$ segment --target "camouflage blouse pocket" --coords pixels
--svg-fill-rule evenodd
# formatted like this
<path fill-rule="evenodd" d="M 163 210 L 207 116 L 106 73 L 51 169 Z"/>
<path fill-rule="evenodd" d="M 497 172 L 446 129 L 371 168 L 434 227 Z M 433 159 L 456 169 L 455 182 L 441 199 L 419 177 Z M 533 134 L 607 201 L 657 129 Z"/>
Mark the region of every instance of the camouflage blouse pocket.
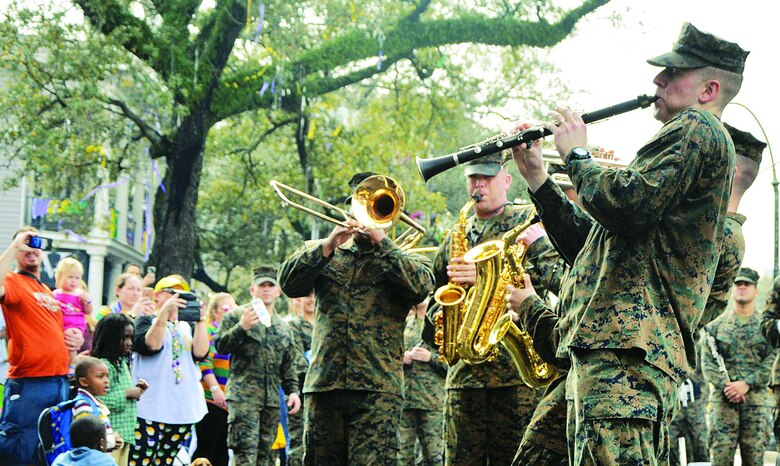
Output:
<path fill-rule="evenodd" d="M 345 264 L 337 262 L 335 263 L 332 262 L 322 269 L 321 275 L 327 279 L 336 283 L 337 285 L 342 286 L 346 285 L 349 280 L 349 275 L 350 275 L 348 266 Z"/>

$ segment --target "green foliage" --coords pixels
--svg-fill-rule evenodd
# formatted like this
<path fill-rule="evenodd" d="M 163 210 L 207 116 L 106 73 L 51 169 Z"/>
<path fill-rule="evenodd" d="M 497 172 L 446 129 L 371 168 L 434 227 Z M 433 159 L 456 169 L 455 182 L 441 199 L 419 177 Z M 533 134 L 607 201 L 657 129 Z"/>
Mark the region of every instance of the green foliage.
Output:
<path fill-rule="evenodd" d="M 454 0 L 385 1 L 367 0 L 254 1 L 247 20 L 247 1 L 145 0 L 73 0 L 73 5 L 42 0 L 38 6 L 17 0 L 0 17 L 0 65 L 8 79 L 0 95 L 1 117 L 0 140 L 23 173 L 33 173 L 38 191 L 59 198 L 79 199 L 95 186 L 115 180 L 120 173 L 147 169 L 149 156 L 168 166 L 169 193 L 157 196 L 155 250 L 178 252 L 156 257 L 159 274 L 189 271 L 196 245 L 202 262 L 223 284 L 260 262 L 279 261 L 317 228 L 307 216 L 281 209 L 267 182 L 271 177 L 338 203 L 346 193 L 346 182 L 355 171 L 369 170 L 394 176 L 406 190 L 409 212 L 422 211 L 432 242 L 447 224 L 446 213 L 458 210 L 465 200 L 462 175 L 454 171 L 440 176 L 426 189 L 416 175 L 414 156 L 437 156 L 496 133 L 500 128 L 485 128 L 475 122 L 498 117 L 504 122 L 548 108 L 562 88 L 550 77 L 555 70 L 545 59 L 544 48 L 563 40 L 581 17 L 609 0 L 585 0 L 573 9 L 562 9 L 550 1 Z M 261 34 L 257 34 L 259 5 L 266 7 Z M 324 236 L 332 227 L 320 224 L 319 235 Z M 196 240 L 195 203 L 198 199 Z"/>

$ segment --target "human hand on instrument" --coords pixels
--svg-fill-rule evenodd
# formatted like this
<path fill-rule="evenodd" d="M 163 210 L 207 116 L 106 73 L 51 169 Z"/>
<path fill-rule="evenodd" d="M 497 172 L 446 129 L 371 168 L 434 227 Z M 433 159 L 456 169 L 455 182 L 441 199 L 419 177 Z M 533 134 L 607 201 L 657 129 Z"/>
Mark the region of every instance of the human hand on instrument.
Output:
<path fill-rule="evenodd" d="M 541 223 L 535 223 L 527 228 L 517 239 L 518 243 L 522 241 L 528 246 L 534 243 L 541 238 L 547 236 L 546 231 Z"/>
<path fill-rule="evenodd" d="M 534 143 L 528 144 L 524 143 L 512 148 L 513 157 L 520 173 L 526 181 L 531 192 L 535 192 L 540 187 L 544 184 L 549 176 L 543 162 L 542 151 L 542 145 L 537 141 Z M 529 123 L 523 123 L 516 126 L 515 132 L 521 132 L 533 126 Z"/>
<path fill-rule="evenodd" d="M 411 356 L 413 360 L 423 362 L 430 362 L 432 355 L 430 351 L 424 347 L 416 346 L 411 351 Z"/>
<path fill-rule="evenodd" d="M 586 125 L 579 114 L 567 108 L 558 107 L 550 113 L 556 122 L 547 122 L 542 125 L 554 134 L 556 147 L 562 159 L 565 161 L 565 158 L 574 147 L 587 147 L 587 134 Z"/>
<path fill-rule="evenodd" d="M 474 285 L 476 282 L 476 265 L 473 263 L 468 263 L 464 261 L 462 257 L 452 258 L 447 268 L 447 272 L 449 279 L 453 282 L 464 285 Z"/>
<path fill-rule="evenodd" d="M 323 255 L 327 257 L 331 256 L 336 249 L 347 241 L 356 233 L 363 232 L 364 228 L 360 223 L 355 220 L 348 220 L 347 223 L 349 227 L 338 225 L 334 228 L 326 239 L 323 244 Z"/>
<path fill-rule="evenodd" d="M 530 297 L 537 294 L 531 282 L 530 276 L 527 274 L 523 274 L 524 288 L 518 288 L 511 285 L 507 285 L 505 298 L 507 303 L 507 308 L 514 311 L 518 310 L 523 302 Z"/>
<path fill-rule="evenodd" d="M 741 403 L 747 400 L 745 395 L 749 392 L 750 386 L 746 382 L 741 380 L 739 381 L 728 382 L 724 390 L 724 393 L 731 403 Z"/>
<path fill-rule="evenodd" d="M 382 229 L 370 229 L 366 231 L 373 245 L 374 244 L 379 244 L 386 236 L 386 230 Z"/>

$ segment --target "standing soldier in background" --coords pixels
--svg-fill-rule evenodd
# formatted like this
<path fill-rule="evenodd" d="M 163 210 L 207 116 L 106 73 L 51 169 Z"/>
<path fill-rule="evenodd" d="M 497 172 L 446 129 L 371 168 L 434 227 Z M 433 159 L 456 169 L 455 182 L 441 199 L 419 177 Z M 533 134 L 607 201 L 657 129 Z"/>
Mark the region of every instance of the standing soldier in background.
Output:
<path fill-rule="evenodd" d="M 536 391 L 523 383 L 509 354 L 501 345 L 497 360 L 471 365 L 461 360 L 449 368 L 446 380 L 445 423 L 445 464 L 449 466 L 472 465 L 509 465 L 520 441 L 520 434 L 528 424 L 536 402 Z M 506 151 L 502 154 L 493 154 L 467 163 L 464 167 L 468 196 L 479 194 L 483 197 L 474 206 L 474 215 L 468 219 L 466 234 L 469 247 L 498 238 L 515 226 L 526 222 L 534 213 L 530 205 L 516 206 L 508 201 L 507 193 L 513 179 L 505 165 L 511 158 L 511 152 Z M 450 258 L 451 233 L 442 241 L 433 265 L 437 288 L 451 281 L 469 286 L 476 282 L 476 268 L 474 264 L 464 262 L 462 257 Z M 528 268 L 535 280 L 549 272 L 555 262 L 542 259 L 547 250 L 537 251 L 530 247 L 526 255 L 537 266 Z M 439 309 L 439 304 L 431 303 L 428 314 L 431 319 Z"/>
<path fill-rule="evenodd" d="M 724 466 L 733 464 L 736 449 L 739 445 L 743 466 L 762 466 L 764 453 L 769 444 L 772 399 L 768 387 L 772 363 L 776 352 L 761 335 L 761 316 L 755 311 L 755 299 L 758 294 L 757 286 L 758 273 L 751 269 L 743 267 L 736 278 L 732 295 L 736 304 L 734 311 L 727 311 L 705 327 L 703 337 L 708 339 L 702 358 L 702 373 L 710 388 L 709 407 L 710 424 L 709 437 L 710 461 L 713 466 Z"/>
<path fill-rule="evenodd" d="M 725 311 L 734 282 L 741 265 L 745 250 L 745 244 L 742 229 L 746 217 L 737 212 L 741 199 L 746 191 L 756 179 L 766 144 L 748 133 L 723 123 L 734 143 L 736 155 L 734 177 L 718 265 L 706 306 L 699 323 L 700 328 L 705 326 Z M 690 384 L 684 383 L 681 389 L 681 396 L 689 396 L 670 424 L 670 462 L 672 466 L 681 465 L 677 438 L 685 437 L 688 462 L 707 462 L 709 457 L 706 409 L 709 392 L 702 375 L 701 363 L 699 363 L 690 379 Z M 699 354 L 707 351 L 706 342 L 699 341 L 696 346 Z M 688 393 L 693 395 L 692 400 Z"/>
<path fill-rule="evenodd" d="M 275 270 L 271 267 L 256 268 L 250 291 L 253 301 L 227 313 L 223 317 L 218 331 L 214 338 L 214 345 L 217 352 L 224 354 L 230 353 L 230 377 L 228 381 L 226 398 L 228 407 L 228 446 L 233 450 L 235 464 L 245 466 L 265 466 L 272 458 L 271 447 L 277 434 L 281 401 L 278 387 L 281 386 L 288 397 L 289 414 L 294 415 L 300 410 L 298 378 L 300 353 L 289 328 L 274 311 L 274 301 L 280 294 Z"/>
<path fill-rule="evenodd" d="M 291 313 L 287 316 L 291 318 L 288 323 L 302 356 L 299 360 L 299 387 L 304 387 L 305 377 L 311 355 L 311 343 L 314 319 L 315 299 L 314 294 L 312 293 L 306 297 L 292 298 Z M 302 415 L 288 416 L 287 424 L 290 439 L 289 451 L 286 466 L 302 466 L 304 448 L 303 441 L 304 421 Z M 302 404 L 304 397 L 301 393 Z"/>
<path fill-rule="evenodd" d="M 352 219 L 349 227 L 337 226 L 325 240 L 308 241 L 282 264 L 279 275 L 282 289 L 289 297 L 307 296 L 314 290 L 316 298 L 315 322 L 312 338 L 312 357 L 305 383 L 304 465 L 397 465 L 397 456 L 400 445 L 399 430 L 403 399 L 403 365 L 402 361 L 404 320 L 410 307 L 424 300 L 433 288 L 433 277 L 425 257 L 401 251 L 382 229 L 367 229 Z M 349 181 L 353 192 L 370 173 L 358 173 Z"/>
<path fill-rule="evenodd" d="M 769 343 L 775 348 L 780 348 L 780 276 L 776 276 L 774 280 L 771 291 L 768 298 L 766 308 L 761 315 L 763 335 Z M 776 439 L 780 439 L 780 373 L 780 351 L 778 353 L 772 367 L 771 378 L 771 383 L 774 399 L 773 428 Z"/>
<path fill-rule="evenodd" d="M 416 466 L 416 444 L 418 439 L 422 455 L 422 466 L 441 466 L 444 457 L 443 432 L 444 379 L 448 366 L 438 360 L 438 352 L 421 339 L 427 307 L 427 300 L 413 307 L 406 319 L 406 326 L 404 330 L 404 407 L 401 422 L 401 448 L 399 452 L 399 466 Z"/>

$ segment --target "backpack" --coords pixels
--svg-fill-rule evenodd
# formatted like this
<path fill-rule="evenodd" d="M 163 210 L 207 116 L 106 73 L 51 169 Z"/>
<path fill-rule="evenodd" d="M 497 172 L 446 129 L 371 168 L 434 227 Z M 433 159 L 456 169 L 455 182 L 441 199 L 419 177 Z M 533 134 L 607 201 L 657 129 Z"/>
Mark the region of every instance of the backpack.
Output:
<path fill-rule="evenodd" d="M 39 443 L 38 447 L 39 459 L 44 460 L 46 465 L 51 465 L 60 453 L 66 452 L 72 449 L 69 433 L 72 421 L 72 411 L 77 399 L 72 399 L 61 402 L 55 406 L 44 409 L 39 416 L 37 425 L 38 431 Z"/>

